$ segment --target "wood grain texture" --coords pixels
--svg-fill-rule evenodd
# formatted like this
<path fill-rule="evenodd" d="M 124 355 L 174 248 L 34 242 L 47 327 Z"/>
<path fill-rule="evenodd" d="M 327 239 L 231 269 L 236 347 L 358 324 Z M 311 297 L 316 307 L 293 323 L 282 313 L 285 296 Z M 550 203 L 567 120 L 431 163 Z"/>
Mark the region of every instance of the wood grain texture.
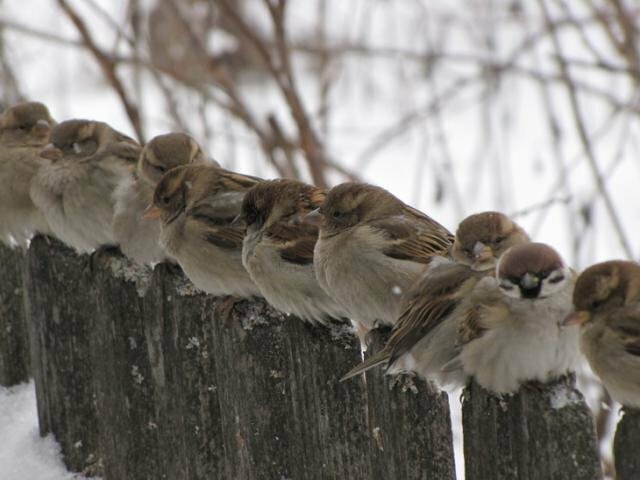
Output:
<path fill-rule="evenodd" d="M 99 435 L 98 423 L 99 415 L 94 398 L 94 373 L 91 360 L 92 353 L 89 339 L 97 308 L 96 296 L 89 255 L 78 256 L 70 249 L 55 240 L 39 236 L 34 238 L 28 251 L 25 269 L 25 301 L 31 353 L 31 366 L 35 383 L 39 422 L 41 435 L 53 433 L 60 444 L 65 464 L 72 470 L 100 474 Z"/>
<path fill-rule="evenodd" d="M 366 372 L 366 380 L 369 428 L 371 437 L 372 478 L 425 479 L 456 479 L 450 412 L 447 393 L 439 392 L 429 383 L 416 377 L 410 378 L 406 376 L 399 378 L 408 380 L 409 385 L 397 381 L 396 377 L 384 375 L 384 368 L 375 368 Z M 370 346 L 366 352 L 371 355 L 382 349 L 389 334 L 374 330 L 369 333 Z"/>
<path fill-rule="evenodd" d="M 11 249 L 0 242 L 0 295 L 0 385 L 9 386 L 28 381 L 30 369 L 30 357 L 26 323 L 23 300 L 22 267 L 24 260 L 24 251 L 17 249 Z"/>
<path fill-rule="evenodd" d="M 78 256 L 57 242 L 36 237 L 27 256 L 25 279 L 29 333 L 31 341 L 41 434 L 54 433 L 60 444 L 68 468 L 108 479 L 239 479 L 407 478 L 455 479 L 447 398 L 418 382 L 419 394 L 389 391 L 385 377 L 339 383 L 339 378 L 362 359 L 358 342 L 348 327 L 316 328 L 278 312 L 259 299 L 231 302 L 198 293 L 177 267 L 161 264 L 151 273 L 134 269 L 121 255 L 103 251 L 90 256 Z"/>
<path fill-rule="evenodd" d="M 574 378 L 566 377 L 548 384 L 522 388 L 516 395 L 497 397 L 474 383 L 465 389 L 463 397 L 463 419 L 465 468 L 467 480 L 532 480 L 537 479 L 560 480 L 593 480 L 602 478 L 593 419 L 581 393 L 575 389 Z"/>

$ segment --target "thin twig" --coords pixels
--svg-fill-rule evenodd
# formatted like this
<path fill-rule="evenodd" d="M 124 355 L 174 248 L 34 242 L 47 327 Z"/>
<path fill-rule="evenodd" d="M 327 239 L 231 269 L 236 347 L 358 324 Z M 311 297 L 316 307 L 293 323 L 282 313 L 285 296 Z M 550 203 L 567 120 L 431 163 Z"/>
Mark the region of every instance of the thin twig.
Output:
<path fill-rule="evenodd" d="M 66 0 L 58 0 L 58 4 L 74 25 L 81 37 L 85 46 L 93 55 L 98 62 L 105 76 L 119 98 L 129 119 L 139 141 L 144 144 L 145 137 L 139 112 L 137 106 L 131 101 L 124 85 L 120 79 L 116 71 L 116 66 L 112 59 L 98 46 L 84 21 L 67 2 Z"/>
<path fill-rule="evenodd" d="M 576 88 L 567 65 L 564 60 L 564 56 L 558 36 L 550 21 L 550 16 L 544 0 L 538 0 L 541 9 L 546 23 L 548 27 L 553 46 L 556 52 L 556 58 L 569 98 L 574 121 L 583 148 L 593 177 L 604 203 L 609 216 L 617 235 L 622 248 L 627 258 L 632 259 L 633 255 L 632 250 L 627 240 L 620 220 L 608 190 L 600 172 L 590 140 L 586 128 L 585 123 L 578 99 Z"/>

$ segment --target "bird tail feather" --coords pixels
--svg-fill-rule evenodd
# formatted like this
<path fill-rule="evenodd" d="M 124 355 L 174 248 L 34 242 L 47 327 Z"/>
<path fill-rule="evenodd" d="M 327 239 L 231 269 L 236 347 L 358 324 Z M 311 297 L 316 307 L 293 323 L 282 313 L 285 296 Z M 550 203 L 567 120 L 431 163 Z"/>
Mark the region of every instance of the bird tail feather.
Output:
<path fill-rule="evenodd" d="M 340 383 L 354 377 L 365 372 L 370 369 L 387 362 L 389 359 L 388 353 L 383 350 L 366 359 L 363 363 L 362 363 L 352 369 L 341 378 Z"/>

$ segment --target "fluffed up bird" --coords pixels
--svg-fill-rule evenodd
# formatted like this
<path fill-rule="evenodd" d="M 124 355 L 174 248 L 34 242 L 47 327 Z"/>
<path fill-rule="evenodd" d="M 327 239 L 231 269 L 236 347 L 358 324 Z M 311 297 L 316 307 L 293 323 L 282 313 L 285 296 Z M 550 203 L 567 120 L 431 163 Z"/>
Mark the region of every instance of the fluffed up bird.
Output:
<path fill-rule="evenodd" d="M 56 125 L 51 132 L 50 144 L 41 151 L 41 156 L 48 160 L 38 171 L 32 181 L 30 193 L 34 203 L 43 213 L 55 236 L 80 252 L 89 252 L 101 246 L 116 244 L 112 226 L 114 203 L 113 193 L 118 184 L 130 177 L 140 152 L 140 146 L 133 140 L 102 122 L 83 120 L 69 120 Z"/>
<path fill-rule="evenodd" d="M 456 341 L 461 320 L 467 307 L 467 299 L 484 277 L 494 277 L 495 266 L 500 256 L 512 246 L 529 242 L 529 237 L 522 228 L 506 216 L 497 212 L 483 212 L 466 217 L 458 226 L 451 252 L 453 261 L 440 262 L 429 269 L 407 293 L 403 310 L 384 348 L 344 376 L 342 380 L 350 378 L 378 365 L 385 365 L 388 373 L 413 372 L 444 387 L 455 387 L 464 383 L 465 375 L 461 370 L 443 371 L 443 367 L 457 355 Z"/>
<path fill-rule="evenodd" d="M 423 213 L 407 205 L 387 191 L 379 187 L 360 183 L 345 183 L 331 189 L 318 212 L 322 217 L 318 241 L 314 253 L 314 265 L 317 279 L 322 288 L 347 311 L 350 317 L 368 330 L 380 325 L 394 325 L 400 313 L 403 296 L 426 269 L 435 256 L 446 255 L 454 238 L 447 229 Z"/>
<path fill-rule="evenodd" d="M 114 195 L 116 201 L 113 222 L 113 228 L 116 240 L 125 255 L 140 264 L 158 263 L 166 259 L 167 255 L 159 245 L 160 223 L 158 219 L 143 218 L 146 208 L 152 203 L 154 190 L 163 175 L 171 169 L 181 165 L 206 163 L 207 159 L 197 142 L 185 133 L 170 133 L 155 137 L 147 143 L 143 149 L 138 161 L 135 175 L 128 178 L 117 187 Z"/>
<path fill-rule="evenodd" d="M 48 142 L 51 129 L 55 123 L 46 106 L 38 102 L 24 102 L 16 105 L 4 111 L 0 119 L 0 240 L 8 244 L 13 242 L 24 247 L 29 239 L 34 233 L 49 233 L 49 227 L 43 215 L 34 204 L 29 194 L 30 185 L 33 177 L 44 161 L 38 154 Z"/>
<path fill-rule="evenodd" d="M 573 297 L 575 311 L 566 318 L 564 325 L 581 325 L 581 335 L 580 346 L 592 369 L 599 377 L 613 399 L 627 407 L 640 408 L 640 265 L 626 261 L 608 261 L 591 266 L 578 276 Z"/>
<path fill-rule="evenodd" d="M 459 355 L 445 366 L 443 370 L 455 370 L 460 368 L 484 388 L 498 394 L 514 393 L 523 384 L 530 381 L 547 382 L 575 370 L 580 358 L 578 344 L 579 331 L 576 327 L 562 328 L 560 324 L 571 309 L 571 298 L 576 276 L 554 249 L 542 243 L 527 243 L 510 248 L 501 258 L 497 266 L 496 283 L 487 278 L 473 291 L 458 334 Z"/>
<path fill-rule="evenodd" d="M 242 244 L 246 227 L 237 221 L 245 193 L 261 180 L 212 166 L 200 165 L 188 165 L 175 168 L 166 173 L 156 188 L 152 205 L 145 214 L 147 218 L 161 218 L 160 242 L 165 251 L 175 259 L 196 287 L 212 295 L 231 295 L 239 297 L 259 296 L 260 292 L 242 264 Z"/>
<path fill-rule="evenodd" d="M 330 320 L 337 320 L 345 317 L 345 312 L 318 284 L 314 273 L 313 258 L 314 249 L 318 236 L 318 225 L 305 217 L 308 213 L 320 207 L 325 198 L 325 190 L 294 180 L 280 179 L 259 183 L 250 189 L 244 198 L 241 217 L 247 228 L 243 244 L 243 264 L 267 301 L 282 312 L 293 314 L 308 322 L 325 324 Z"/>

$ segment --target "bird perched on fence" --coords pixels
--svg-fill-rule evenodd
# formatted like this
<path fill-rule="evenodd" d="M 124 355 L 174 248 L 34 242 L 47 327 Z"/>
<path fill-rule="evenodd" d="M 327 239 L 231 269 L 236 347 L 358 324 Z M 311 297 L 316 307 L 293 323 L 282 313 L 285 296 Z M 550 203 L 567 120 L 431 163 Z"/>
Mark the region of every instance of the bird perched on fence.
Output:
<path fill-rule="evenodd" d="M 38 153 L 48 142 L 51 129 L 55 123 L 46 106 L 38 102 L 24 102 L 16 105 L 4 111 L 0 119 L 0 240 L 8 244 L 12 242 L 25 246 L 28 239 L 35 233 L 48 233 L 49 227 L 43 215 L 34 204 L 29 195 L 31 180 L 43 162 Z"/>
<path fill-rule="evenodd" d="M 467 310 L 463 315 L 458 335 L 458 344 L 460 351 L 457 357 L 443 367 L 444 371 L 462 369 L 466 375 L 473 377 L 482 387 L 499 394 L 514 393 L 522 383 L 530 381 L 546 382 L 570 372 L 576 367 L 580 357 L 578 346 L 579 331 L 576 327 L 561 328 L 560 324 L 571 309 L 571 298 L 576 275 L 565 264 L 557 252 L 549 246 L 539 243 L 527 243 L 513 247 L 503 254 L 497 266 L 496 279 L 486 278 L 471 293 Z"/>
<path fill-rule="evenodd" d="M 318 236 L 318 225 L 306 218 L 307 214 L 321 205 L 327 193 L 322 189 L 294 180 L 280 179 L 259 183 L 250 189 L 244 198 L 241 216 L 247 228 L 243 243 L 243 264 L 267 301 L 281 311 L 292 314 L 312 323 L 324 323 L 345 317 L 345 312 L 318 284 L 314 273 L 313 258 L 314 249 Z"/>
<path fill-rule="evenodd" d="M 39 170 L 32 180 L 30 194 L 35 204 L 43 213 L 55 236 L 80 252 L 89 252 L 101 246 L 116 244 L 112 226 L 114 203 L 113 193 L 118 184 L 126 180 L 131 176 L 141 148 L 135 141 L 102 122 L 86 120 L 69 120 L 56 125 L 51 132 L 51 143 L 42 150 L 41 156 L 48 160 Z"/>
<path fill-rule="evenodd" d="M 318 213 L 322 218 L 319 234 L 314 253 L 314 266 L 319 285 L 345 309 L 350 317 L 367 330 L 379 325 L 393 325 L 399 316 L 403 296 L 426 269 L 435 256 L 446 255 L 454 238 L 447 229 L 423 213 L 405 204 L 386 190 L 376 186 L 358 183 L 344 183 L 330 190 Z"/>
<path fill-rule="evenodd" d="M 174 168 L 164 175 L 155 190 L 153 204 L 145 214 L 147 218 L 161 218 L 160 243 L 167 253 L 177 260 L 185 273 L 198 288 L 213 295 L 231 295 L 241 297 L 260 296 L 260 291 L 242 265 L 242 244 L 246 227 L 235 220 L 239 216 L 243 199 L 247 191 L 258 183 L 259 179 L 228 171 L 215 166 L 197 165 L 188 165 Z"/>
<path fill-rule="evenodd" d="M 155 137 L 146 144 L 138 160 L 136 174 L 127 178 L 115 189 L 115 210 L 113 220 L 113 228 L 116 240 L 124 254 L 139 264 L 157 263 L 166 259 L 167 255 L 159 245 L 160 223 L 157 219 L 144 218 L 145 210 L 153 200 L 153 194 L 156 186 L 164 174 L 171 169 L 181 165 L 192 164 L 202 164 L 208 161 L 197 142 L 185 133 L 170 133 Z"/>
<path fill-rule="evenodd" d="M 442 386 L 458 386 L 464 382 L 465 376 L 460 369 L 443 372 L 442 367 L 457 355 L 456 341 L 461 319 L 467 307 L 467 299 L 484 277 L 493 277 L 496 264 L 501 255 L 512 246 L 529 242 L 529 237 L 520 226 L 503 214 L 496 212 L 483 212 L 466 217 L 458 226 L 451 251 L 452 261 L 441 262 L 428 270 L 407 293 L 403 310 L 384 349 L 369 358 L 362 364 L 350 371 L 343 379 L 347 379 L 378 365 L 386 365 L 388 373 L 414 372 Z"/>
<path fill-rule="evenodd" d="M 580 346 L 592 369 L 600 378 L 612 397 L 625 406 L 640 409 L 640 265 L 626 261 L 608 261 L 591 266 L 581 273 L 577 280 L 573 297 L 575 311 L 568 316 L 564 325 L 581 325 L 581 335 Z"/>

